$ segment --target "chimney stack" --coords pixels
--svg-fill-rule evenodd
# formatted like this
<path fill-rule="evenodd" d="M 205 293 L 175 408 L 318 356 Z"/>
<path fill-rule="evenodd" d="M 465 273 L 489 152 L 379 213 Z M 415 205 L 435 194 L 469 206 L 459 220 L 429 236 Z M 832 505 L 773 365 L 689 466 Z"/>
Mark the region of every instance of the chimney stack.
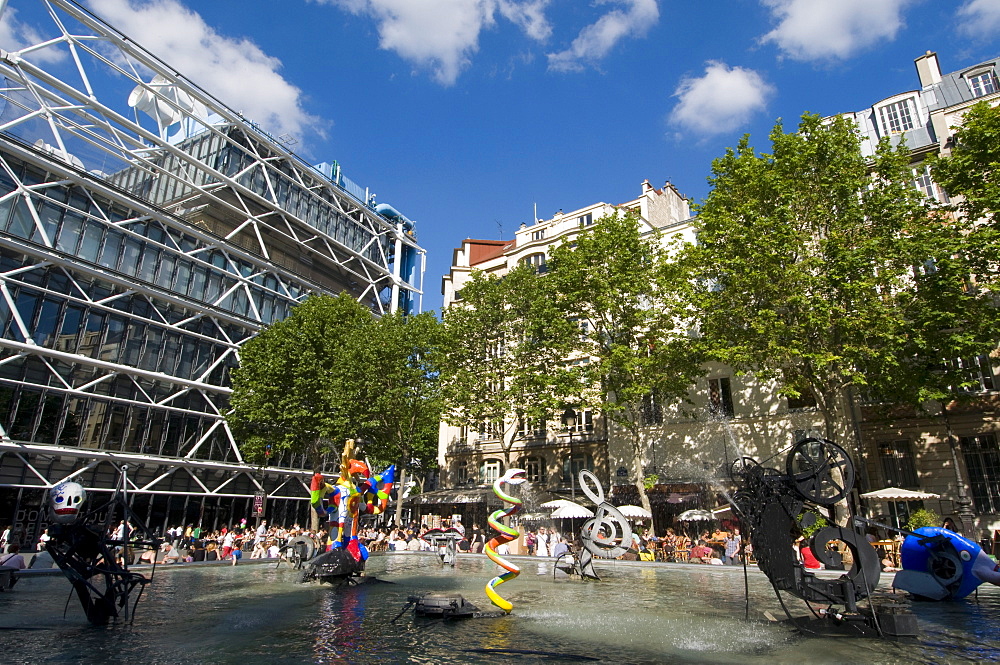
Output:
<path fill-rule="evenodd" d="M 941 82 L 942 78 L 936 52 L 929 51 L 915 60 L 915 64 L 922 89 L 930 86 Z"/>

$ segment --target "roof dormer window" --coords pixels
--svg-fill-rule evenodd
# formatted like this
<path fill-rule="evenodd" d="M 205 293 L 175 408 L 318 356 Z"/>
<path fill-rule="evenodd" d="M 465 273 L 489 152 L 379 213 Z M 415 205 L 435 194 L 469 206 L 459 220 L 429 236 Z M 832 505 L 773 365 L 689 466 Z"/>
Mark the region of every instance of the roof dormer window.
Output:
<path fill-rule="evenodd" d="M 977 98 L 996 93 L 998 89 L 997 79 L 992 68 L 976 71 L 966 74 L 965 77 L 973 96 Z"/>
<path fill-rule="evenodd" d="M 881 106 L 877 109 L 883 135 L 897 134 L 911 130 L 917 125 L 915 121 L 916 116 L 914 100 L 912 97 L 907 97 Z"/>

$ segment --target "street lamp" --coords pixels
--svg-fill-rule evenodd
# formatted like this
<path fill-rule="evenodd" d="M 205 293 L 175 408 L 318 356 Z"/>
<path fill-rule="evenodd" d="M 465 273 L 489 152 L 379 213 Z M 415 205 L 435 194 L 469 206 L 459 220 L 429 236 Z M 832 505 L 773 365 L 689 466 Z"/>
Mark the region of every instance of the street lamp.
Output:
<path fill-rule="evenodd" d="M 575 410 L 568 406 L 562 415 L 562 423 L 567 429 L 569 440 L 570 455 L 569 458 L 569 466 L 571 482 L 571 498 L 575 503 L 575 480 L 573 432 L 577 422 L 577 416 Z"/>

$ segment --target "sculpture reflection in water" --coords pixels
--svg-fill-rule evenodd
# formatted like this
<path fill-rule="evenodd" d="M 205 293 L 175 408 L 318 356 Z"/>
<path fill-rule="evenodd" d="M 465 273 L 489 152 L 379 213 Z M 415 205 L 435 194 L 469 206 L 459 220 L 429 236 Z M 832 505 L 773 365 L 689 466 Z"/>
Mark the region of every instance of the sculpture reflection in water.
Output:
<path fill-rule="evenodd" d="M 158 549 L 161 543 L 132 512 L 126 497 L 127 465 L 121 465 L 119 486 L 110 500 L 92 509 L 86 509 L 86 491 L 76 482 L 64 482 L 53 488 L 49 496 L 50 539 L 44 547 L 73 586 L 90 623 L 103 626 L 113 619 L 132 620 L 142 592 L 151 579 L 127 569 L 135 549 Z M 139 588 L 133 602 L 130 596 Z M 120 514 L 121 522 L 115 527 Z"/>
<path fill-rule="evenodd" d="M 843 448 L 826 439 L 808 438 L 795 444 L 788 453 L 782 470 L 764 466 L 748 456 L 736 461 L 732 468 L 732 478 L 738 488 L 729 501 L 745 527 L 759 568 L 767 575 L 790 621 L 807 630 L 836 629 L 862 635 L 916 635 L 916 620 L 911 614 L 891 605 L 880 606 L 870 603 L 870 596 L 878 584 L 881 570 L 877 553 L 850 517 L 845 528 L 835 522 L 836 505 L 846 499 L 854 485 L 855 473 L 853 462 Z M 828 567 L 837 567 L 841 555 L 827 546 L 838 540 L 849 550 L 853 561 L 850 570 L 835 579 L 818 577 L 803 566 L 794 549 L 794 535 L 815 525 L 816 514 L 826 512 L 831 525 L 818 529 L 806 542 L 817 559 Z M 823 604 L 825 608 L 813 611 L 818 620 L 806 623 L 792 619 L 781 595 L 783 591 L 803 599 L 812 610 L 814 604 Z M 869 602 L 866 608 L 857 603 L 867 598 Z"/>

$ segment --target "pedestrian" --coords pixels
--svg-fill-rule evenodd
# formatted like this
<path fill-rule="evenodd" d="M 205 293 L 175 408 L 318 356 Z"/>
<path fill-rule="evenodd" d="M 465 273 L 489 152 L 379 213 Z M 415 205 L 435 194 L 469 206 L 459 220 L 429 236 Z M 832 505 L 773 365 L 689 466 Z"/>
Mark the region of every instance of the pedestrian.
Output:
<path fill-rule="evenodd" d="M 738 556 L 742 545 L 742 540 L 739 529 L 734 527 L 731 534 L 724 539 L 725 556 L 723 562 L 727 565 L 737 565 L 739 558 Z"/>
<path fill-rule="evenodd" d="M 12 525 L 6 527 L 0 535 L 0 554 L 4 554 L 7 553 L 7 549 L 12 539 L 13 527 Z"/>

